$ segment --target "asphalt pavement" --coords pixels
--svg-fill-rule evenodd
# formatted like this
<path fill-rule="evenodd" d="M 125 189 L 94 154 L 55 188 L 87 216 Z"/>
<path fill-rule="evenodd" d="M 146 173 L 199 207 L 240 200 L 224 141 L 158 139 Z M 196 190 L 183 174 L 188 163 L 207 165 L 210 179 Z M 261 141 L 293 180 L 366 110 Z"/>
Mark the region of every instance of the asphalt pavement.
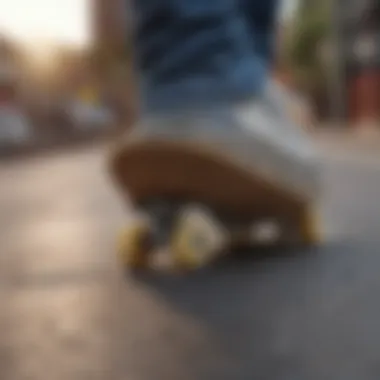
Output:
<path fill-rule="evenodd" d="M 378 380 L 380 376 L 380 150 L 368 151 L 355 145 L 342 146 L 338 143 L 321 144 L 325 159 L 322 211 L 326 228 L 326 242 L 320 249 L 302 252 L 251 252 L 239 259 L 229 260 L 209 269 L 187 277 L 150 276 L 138 279 L 123 274 L 116 264 L 114 253 L 115 233 L 128 219 L 128 213 L 111 187 L 104 172 L 103 151 L 95 147 L 3 162 L 0 167 L 0 380 L 7 380 L 214 380 Z"/>

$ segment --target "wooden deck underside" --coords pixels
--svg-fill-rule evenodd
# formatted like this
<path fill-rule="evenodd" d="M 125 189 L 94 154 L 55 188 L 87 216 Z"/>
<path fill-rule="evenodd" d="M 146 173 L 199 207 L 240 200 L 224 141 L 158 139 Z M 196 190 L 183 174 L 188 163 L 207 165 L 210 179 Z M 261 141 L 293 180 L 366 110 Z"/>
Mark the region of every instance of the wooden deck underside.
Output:
<path fill-rule="evenodd" d="M 201 202 L 210 206 L 221 209 L 227 213 L 251 216 L 272 216 L 298 212 L 304 206 L 304 202 L 289 191 L 285 190 L 226 159 L 222 155 L 192 147 L 171 143 L 147 143 L 127 145 L 114 153 L 111 160 L 111 170 L 117 183 L 129 196 L 133 202 L 139 203 L 154 198 L 174 198 Z"/>

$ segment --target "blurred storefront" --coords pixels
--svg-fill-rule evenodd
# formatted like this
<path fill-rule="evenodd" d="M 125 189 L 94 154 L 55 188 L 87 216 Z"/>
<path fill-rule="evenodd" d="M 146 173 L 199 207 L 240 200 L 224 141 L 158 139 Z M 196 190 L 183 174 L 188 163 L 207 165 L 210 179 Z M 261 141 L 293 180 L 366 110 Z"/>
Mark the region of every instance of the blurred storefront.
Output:
<path fill-rule="evenodd" d="M 128 23 L 126 19 L 127 13 L 126 1 L 120 0 L 94 0 L 92 4 L 92 30 L 94 51 L 97 58 L 94 63 L 99 75 L 103 75 L 107 76 L 112 69 L 119 64 L 122 59 L 125 52 L 126 46 L 127 27 Z"/>
<path fill-rule="evenodd" d="M 3 105 L 17 102 L 17 97 L 19 81 L 19 75 L 18 64 L 15 52 L 12 45 L 4 39 L 0 39 L 0 104 Z"/>
<path fill-rule="evenodd" d="M 380 2 L 376 0 L 340 0 L 340 11 L 336 13 L 341 19 L 341 49 L 344 72 L 346 95 L 346 117 L 349 121 L 359 125 L 371 123 L 377 123 L 380 119 Z"/>
<path fill-rule="evenodd" d="M 8 41 L 4 39 L 0 39 L 0 146 L 2 149 L 5 145 L 26 144 L 32 139 L 33 129 L 27 114 L 24 109 L 20 83 L 22 78 L 21 74 L 22 70 L 17 49 Z"/>
<path fill-rule="evenodd" d="M 126 11 L 127 9 L 126 4 L 127 2 L 123 0 L 94 0 L 92 4 L 93 6 L 92 10 L 93 18 L 92 29 L 94 38 L 97 43 L 109 43 L 113 45 L 117 42 L 122 43 L 125 37 L 126 26 Z"/>
<path fill-rule="evenodd" d="M 116 113 L 123 124 L 129 124 L 135 112 L 134 92 L 134 87 L 133 76 L 131 72 L 131 65 L 130 54 L 131 54 L 129 38 L 131 23 L 130 13 L 126 0 L 94 0 L 92 10 L 93 50 L 96 58 L 92 60 L 94 63 L 94 72 L 97 77 L 98 83 L 103 92 L 106 101 Z"/>

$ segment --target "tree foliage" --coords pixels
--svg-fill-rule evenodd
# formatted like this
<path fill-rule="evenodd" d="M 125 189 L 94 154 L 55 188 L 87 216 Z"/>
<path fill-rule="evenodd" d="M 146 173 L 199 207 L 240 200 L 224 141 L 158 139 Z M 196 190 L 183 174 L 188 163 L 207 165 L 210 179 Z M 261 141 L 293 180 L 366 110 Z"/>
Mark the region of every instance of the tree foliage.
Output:
<path fill-rule="evenodd" d="M 310 1 L 311 0 L 302 2 L 300 7 L 287 42 L 286 53 L 286 59 L 295 80 L 300 87 L 309 92 L 320 91 L 325 81 L 326 67 L 321 52 L 322 45 L 328 42 L 330 20 L 329 7 L 329 1 L 323 0 L 318 0 Z"/>

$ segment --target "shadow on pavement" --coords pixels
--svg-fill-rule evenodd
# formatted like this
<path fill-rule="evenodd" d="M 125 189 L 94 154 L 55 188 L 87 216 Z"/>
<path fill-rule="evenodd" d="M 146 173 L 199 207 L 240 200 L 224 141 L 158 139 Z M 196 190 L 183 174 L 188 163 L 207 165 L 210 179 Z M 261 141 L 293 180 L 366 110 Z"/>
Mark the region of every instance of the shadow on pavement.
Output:
<path fill-rule="evenodd" d="M 351 363 L 368 365 L 370 361 L 364 350 L 361 356 L 356 355 L 353 347 L 348 347 L 345 342 L 356 342 L 365 331 L 368 348 L 377 353 L 372 344 L 373 329 L 364 329 L 364 321 L 376 322 L 380 310 L 374 302 L 379 287 L 378 272 L 380 261 L 376 245 L 346 240 L 329 244 L 316 250 L 300 252 L 271 252 L 255 251 L 241 257 L 227 259 L 215 266 L 187 276 L 148 275 L 134 280 L 174 313 L 180 315 L 193 326 L 198 326 L 206 335 L 208 344 L 217 346 L 222 359 L 229 363 L 227 370 L 223 365 L 207 366 L 217 372 L 217 376 L 207 378 L 230 379 L 246 379 L 255 377 L 261 379 L 303 379 L 338 378 L 341 369 L 349 370 Z M 363 320 L 360 331 L 348 327 L 356 325 Z M 199 348 L 201 357 L 206 349 Z M 331 377 L 322 377 L 327 372 Z"/>
<path fill-rule="evenodd" d="M 235 256 L 225 258 L 211 266 L 193 273 L 185 274 L 175 274 L 154 273 L 134 274 L 134 280 L 158 294 L 171 304 L 174 308 L 203 321 L 217 329 L 220 327 L 225 333 L 228 329 L 223 326 L 218 326 L 218 320 L 221 316 L 219 306 L 224 313 L 227 309 L 225 305 L 230 305 L 231 318 L 229 322 L 233 322 L 233 316 L 253 317 L 252 323 L 262 312 L 267 313 L 282 306 L 286 298 L 301 292 L 296 288 L 301 287 L 302 293 L 310 271 L 316 272 L 318 267 L 317 262 L 322 264 L 328 253 L 333 247 L 315 249 L 305 250 L 252 249 L 248 251 L 238 252 Z"/>

